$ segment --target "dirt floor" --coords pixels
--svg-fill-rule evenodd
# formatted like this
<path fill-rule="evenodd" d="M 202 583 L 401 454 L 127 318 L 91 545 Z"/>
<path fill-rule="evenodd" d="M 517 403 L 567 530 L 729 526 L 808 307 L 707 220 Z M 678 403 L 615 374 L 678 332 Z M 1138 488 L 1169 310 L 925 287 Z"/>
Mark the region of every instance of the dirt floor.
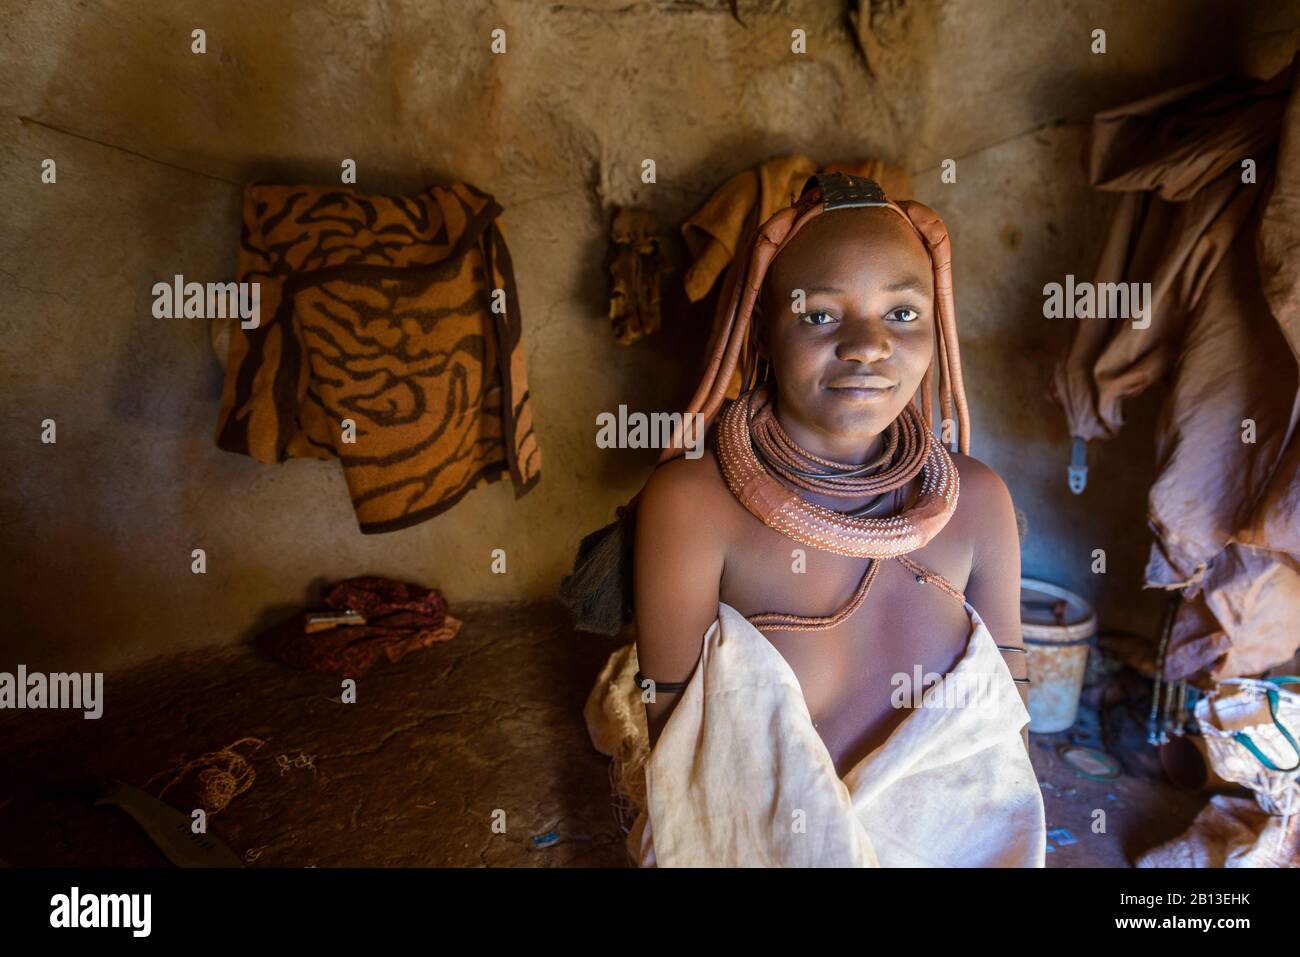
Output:
<path fill-rule="evenodd" d="M 0 723 L 0 858 L 10 866 L 166 866 L 167 860 L 123 810 L 59 792 L 57 786 L 84 775 L 116 779 L 158 794 L 179 762 L 253 738 L 231 750 L 246 758 L 255 778 L 209 821 L 209 830 L 250 866 L 625 866 L 624 840 L 611 811 L 607 759 L 592 748 L 580 712 L 595 675 L 613 646 L 611 640 L 573 633 L 559 604 L 460 605 L 452 611 L 466 623 L 455 639 L 377 666 L 359 681 L 356 704 L 341 703 L 339 678 L 297 672 L 261 657 L 250 645 L 182 654 L 106 680 L 104 717 L 86 721 L 78 711 L 8 712 Z M 1058 735 L 1031 735 L 1031 754 L 1043 789 L 1049 832 L 1048 866 L 1129 866 L 1136 854 L 1181 832 L 1205 801 L 1166 784 L 1154 750 L 1145 745 L 1144 702 L 1135 700 L 1107 716 L 1107 749 L 1126 769 L 1115 781 L 1097 782 L 1075 775 L 1057 755 L 1061 744 L 1099 745 L 1098 688 L 1089 688 L 1075 728 Z M 179 807 L 192 774 L 164 797 Z M 1094 833 L 1095 810 L 1105 810 L 1105 833 Z"/>

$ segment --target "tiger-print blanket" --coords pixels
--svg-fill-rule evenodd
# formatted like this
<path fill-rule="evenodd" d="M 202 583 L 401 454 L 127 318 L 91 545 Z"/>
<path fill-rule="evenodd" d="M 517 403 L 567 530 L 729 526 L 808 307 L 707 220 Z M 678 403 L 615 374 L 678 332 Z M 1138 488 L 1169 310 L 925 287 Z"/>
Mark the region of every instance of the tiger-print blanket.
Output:
<path fill-rule="evenodd" d="M 510 474 L 518 499 L 539 481 L 541 456 L 534 433 L 521 335 L 520 305 L 498 203 L 469 184 L 455 183 L 408 198 L 360 194 L 346 187 L 251 185 L 245 191 L 238 280 L 260 283 L 260 325 L 253 329 L 232 327 L 217 435 L 218 447 L 273 464 L 291 457 L 340 458 L 361 532 L 376 533 L 405 528 L 447 510 L 469 491 Z"/>

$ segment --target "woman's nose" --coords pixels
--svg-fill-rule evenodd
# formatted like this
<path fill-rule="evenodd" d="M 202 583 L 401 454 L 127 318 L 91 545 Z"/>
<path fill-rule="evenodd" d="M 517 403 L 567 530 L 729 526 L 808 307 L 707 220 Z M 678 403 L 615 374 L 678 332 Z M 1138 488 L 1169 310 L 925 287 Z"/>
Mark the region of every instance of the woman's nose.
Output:
<path fill-rule="evenodd" d="M 847 361 L 858 361 L 866 363 L 878 362 L 888 358 L 892 353 L 892 342 L 884 322 L 867 320 L 851 321 L 841 323 L 841 333 L 836 348 L 837 358 Z"/>

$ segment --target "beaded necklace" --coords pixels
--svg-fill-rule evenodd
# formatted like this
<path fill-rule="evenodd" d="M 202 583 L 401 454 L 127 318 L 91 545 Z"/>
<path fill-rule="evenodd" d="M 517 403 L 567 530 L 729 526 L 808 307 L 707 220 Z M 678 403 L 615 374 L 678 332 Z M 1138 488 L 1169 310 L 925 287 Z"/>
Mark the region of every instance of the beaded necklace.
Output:
<path fill-rule="evenodd" d="M 735 497 L 764 524 L 802 544 L 841 555 L 861 557 L 892 557 L 924 547 L 945 525 L 955 509 L 959 491 L 958 475 L 950 456 L 925 426 L 919 412 L 910 402 L 887 431 L 887 461 L 863 466 L 831 462 L 805 451 L 786 434 L 773 413 L 767 385 L 743 394 L 720 414 L 717 425 L 717 455 L 724 478 Z M 799 488 L 829 496 L 854 498 L 890 493 L 908 485 L 918 474 L 923 477 L 919 497 L 913 506 L 887 518 L 841 512 L 810 502 L 777 480 L 777 475 Z M 863 474 L 872 465 L 876 471 Z"/>

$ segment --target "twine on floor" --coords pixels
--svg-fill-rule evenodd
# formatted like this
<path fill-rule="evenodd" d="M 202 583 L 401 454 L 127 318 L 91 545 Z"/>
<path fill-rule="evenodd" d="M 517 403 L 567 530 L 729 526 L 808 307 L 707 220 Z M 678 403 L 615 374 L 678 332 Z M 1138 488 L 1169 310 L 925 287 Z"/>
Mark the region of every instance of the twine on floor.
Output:
<path fill-rule="evenodd" d="M 317 769 L 314 763 L 315 755 L 310 755 L 300 752 L 296 758 L 292 758 L 287 754 L 278 754 L 275 759 L 282 777 L 290 768 L 309 768 L 316 774 Z"/>
<path fill-rule="evenodd" d="M 203 810 L 209 817 L 226 808 L 233 799 L 251 788 L 256 776 L 248 759 L 233 750 L 245 744 L 255 744 L 254 752 L 266 743 L 262 739 L 245 737 L 217 751 L 205 753 L 190 761 L 183 763 L 183 756 L 175 760 L 172 766 L 153 776 L 146 784 L 147 789 L 157 779 L 169 773 L 174 774 L 159 793 L 159 799 L 191 772 L 197 769 L 199 782 L 198 799 Z"/>

